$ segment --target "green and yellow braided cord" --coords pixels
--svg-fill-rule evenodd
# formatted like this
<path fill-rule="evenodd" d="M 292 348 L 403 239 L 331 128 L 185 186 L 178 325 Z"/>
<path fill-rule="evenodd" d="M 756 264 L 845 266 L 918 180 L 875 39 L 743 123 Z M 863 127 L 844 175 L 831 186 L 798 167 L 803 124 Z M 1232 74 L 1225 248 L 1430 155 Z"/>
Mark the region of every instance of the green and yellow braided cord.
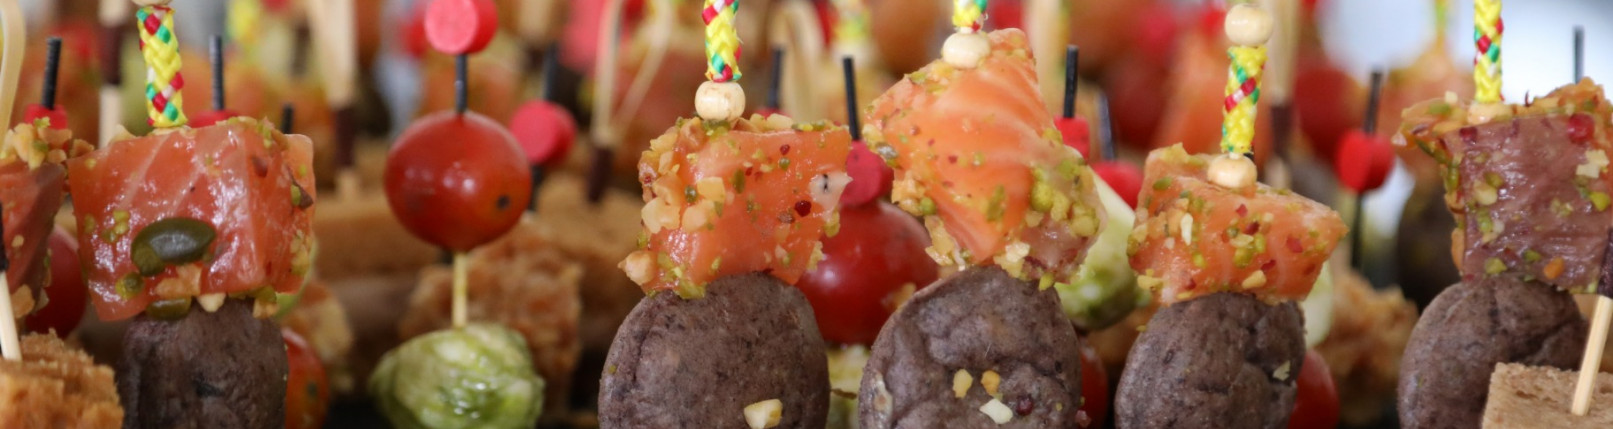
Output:
<path fill-rule="evenodd" d="M 1501 101 L 1500 91 L 1501 87 L 1502 66 L 1500 54 L 1500 48 L 1504 27 L 1500 18 L 1501 0 L 1475 0 L 1475 30 L 1474 35 L 1476 52 L 1474 65 L 1475 101 L 1482 103 L 1492 103 Z"/>
<path fill-rule="evenodd" d="M 954 12 L 951 19 L 953 26 L 960 30 L 977 31 L 981 29 L 987 5 L 987 0 L 954 0 Z"/>
<path fill-rule="evenodd" d="M 141 52 L 147 66 L 147 84 L 145 94 L 148 120 L 155 128 L 170 128 L 184 126 L 188 121 L 182 109 L 183 103 L 182 90 L 184 82 L 180 72 L 182 63 L 177 36 L 174 32 L 173 10 L 164 6 L 147 6 L 139 9 L 136 13 L 141 45 Z"/>
<path fill-rule="evenodd" d="M 708 59 L 706 77 L 713 82 L 738 81 L 742 76 L 737 59 L 741 43 L 734 25 L 739 0 L 705 0 L 705 6 L 702 10 L 702 17 L 705 23 L 705 48 Z"/>
<path fill-rule="evenodd" d="M 1221 147 L 1224 152 L 1230 154 L 1252 154 L 1252 142 L 1257 112 L 1256 108 L 1260 95 L 1260 78 L 1263 73 L 1267 57 L 1266 46 L 1234 46 L 1227 49 L 1230 60 L 1224 102 L 1224 115 Z"/>

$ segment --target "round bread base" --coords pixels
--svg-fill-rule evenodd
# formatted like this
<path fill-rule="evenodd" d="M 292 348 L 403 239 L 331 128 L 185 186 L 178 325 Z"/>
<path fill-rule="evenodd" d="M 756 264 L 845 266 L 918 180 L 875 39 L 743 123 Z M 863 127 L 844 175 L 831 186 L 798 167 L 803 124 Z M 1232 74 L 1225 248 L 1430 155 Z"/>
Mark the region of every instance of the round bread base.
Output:
<path fill-rule="evenodd" d="M 599 397 L 599 421 L 602 428 L 650 428 L 749 429 L 743 411 L 750 404 L 776 399 L 783 403 L 778 429 L 823 429 L 827 417 L 829 389 L 825 349 L 810 306 L 800 291 L 770 276 L 754 273 L 724 277 L 708 284 L 705 298 L 686 300 L 666 291 L 640 301 L 622 324 L 607 357 Z"/>
<path fill-rule="evenodd" d="M 859 419 L 863 429 L 906 428 L 1077 428 L 1081 391 L 1079 337 L 1062 311 L 1055 290 L 1039 290 L 1035 284 L 1015 279 L 998 267 L 976 267 L 943 279 L 919 291 L 889 319 L 874 344 L 861 383 L 859 395 Z M 1012 413 L 1001 425 L 981 409 L 996 400 Z M 999 379 L 994 396 L 985 384 L 989 370 Z M 954 384 L 960 370 L 968 372 L 968 383 Z M 960 399 L 955 388 L 965 391 Z"/>
<path fill-rule="evenodd" d="M 1408 429 L 1461 427 L 1466 428 L 1480 427 L 1494 369 L 1498 363 L 1518 363 L 1567 369 L 1576 368 L 1581 359 L 1587 331 L 1587 324 L 1570 295 L 1543 284 L 1502 278 L 1486 278 L 1456 284 L 1446 289 L 1426 308 L 1410 336 L 1402 359 L 1397 405 L 1401 426 Z"/>
<path fill-rule="evenodd" d="M 1130 353 L 1115 398 L 1116 428 L 1286 428 L 1295 403 L 1297 378 L 1305 356 L 1303 316 L 1294 302 L 1271 305 L 1245 294 L 1216 293 L 1161 308 L 1148 323 Z"/>

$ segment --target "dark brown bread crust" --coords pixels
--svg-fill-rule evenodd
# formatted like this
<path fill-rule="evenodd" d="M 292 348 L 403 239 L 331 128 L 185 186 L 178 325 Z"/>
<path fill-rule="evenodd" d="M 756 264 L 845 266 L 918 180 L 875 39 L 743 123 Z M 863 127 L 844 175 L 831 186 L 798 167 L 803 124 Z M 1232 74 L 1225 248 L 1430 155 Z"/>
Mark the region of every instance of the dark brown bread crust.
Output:
<path fill-rule="evenodd" d="M 1062 312 L 1054 290 L 1038 290 L 1037 285 L 1012 278 L 998 267 L 973 268 L 943 279 L 918 292 L 885 325 L 872 348 L 859 393 L 860 426 L 866 429 L 905 428 L 1077 428 L 1081 386 L 1078 336 Z M 1001 402 L 1016 412 L 1009 422 L 999 425 L 979 409 L 992 398 L 981 384 L 987 369 L 999 373 Z M 964 398 L 955 397 L 953 378 L 960 369 L 968 371 L 973 380 Z"/>
<path fill-rule="evenodd" d="M 651 428 L 748 429 L 743 413 L 745 406 L 774 398 L 783 402 L 779 429 L 820 429 L 826 426 L 829 389 L 825 349 L 810 306 L 800 291 L 767 275 L 753 273 L 724 277 L 709 284 L 705 298 L 686 300 L 669 291 L 642 300 L 621 325 L 606 361 L 599 399 L 600 428 Z"/>
<path fill-rule="evenodd" d="M 1115 397 L 1116 428 L 1252 428 L 1285 429 L 1295 402 L 1295 383 L 1305 356 L 1303 317 L 1294 302 L 1272 305 L 1244 294 L 1218 293 L 1164 307 L 1153 317 L 1131 351 Z"/>
<path fill-rule="evenodd" d="M 116 373 L 117 388 L 125 406 L 124 429 L 284 429 L 287 367 L 286 349 L 278 323 L 252 317 L 252 303 L 238 299 L 228 299 L 215 313 L 209 313 L 193 306 L 190 314 L 177 321 L 156 321 L 143 314 L 134 318 L 124 338 L 124 354 Z"/>
<path fill-rule="evenodd" d="M 1570 295 L 1555 291 L 1545 285 L 1495 277 L 1459 283 L 1448 288 L 1431 303 L 1412 332 L 1403 360 L 1398 391 L 1398 411 L 1403 429 L 1479 428 L 1489 389 L 1491 374 L 1497 363 L 1515 363 L 1573 369 L 1581 357 L 1587 325 Z"/>

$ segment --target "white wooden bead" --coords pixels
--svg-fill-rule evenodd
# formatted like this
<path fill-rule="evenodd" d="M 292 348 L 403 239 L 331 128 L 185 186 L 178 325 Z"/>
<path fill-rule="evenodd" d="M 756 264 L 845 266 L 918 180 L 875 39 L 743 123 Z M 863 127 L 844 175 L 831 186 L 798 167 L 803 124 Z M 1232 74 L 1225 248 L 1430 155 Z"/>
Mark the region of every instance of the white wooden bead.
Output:
<path fill-rule="evenodd" d="M 1229 154 L 1222 156 L 1217 156 L 1212 159 L 1208 167 L 1207 176 L 1212 183 L 1231 189 L 1240 189 L 1254 185 L 1258 174 L 1256 167 L 1248 157 L 1240 155 Z"/>
<path fill-rule="evenodd" d="M 964 33 L 953 33 L 944 43 L 942 49 L 942 59 L 951 65 L 960 68 L 973 68 L 978 66 L 982 60 L 989 54 L 991 49 L 990 42 L 985 35 L 976 32 Z"/>
<path fill-rule="evenodd" d="M 151 6 L 165 6 L 171 3 L 172 0 L 132 0 L 135 4 L 142 7 Z"/>
<path fill-rule="evenodd" d="M 1256 6 L 1246 3 L 1235 6 L 1227 13 L 1224 23 L 1225 34 L 1235 44 L 1245 46 L 1254 46 L 1263 44 L 1271 37 L 1273 30 L 1273 21 L 1270 14 Z"/>
<path fill-rule="evenodd" d="M 696 112 L 703 119 L 713 121 L 730 121 L 740 118 L 746 108 L 746 97 L 742 88 L 737 82 L 716 82 L 708 81 L 701 84 L 697 91 L 695 102 Z"/>

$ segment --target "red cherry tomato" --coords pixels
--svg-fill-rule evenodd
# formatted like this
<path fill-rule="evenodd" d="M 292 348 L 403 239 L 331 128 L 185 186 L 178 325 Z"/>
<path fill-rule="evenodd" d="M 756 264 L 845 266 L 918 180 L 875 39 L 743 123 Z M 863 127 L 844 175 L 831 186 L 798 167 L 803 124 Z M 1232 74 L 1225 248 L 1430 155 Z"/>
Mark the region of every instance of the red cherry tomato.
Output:
<path fill-rule="evenodd" d="M 846 206 L 855 206 L 862 205 L 875 200 L 890 191 L 894 174 L 891 168 L 878 156 L 873 153 L 862 141 L 853 142 L 847 161 L 847 171 L 852 179 L 842 194 L 841 199 L 842 204 Z"/>
<path fill-rule="evenodd" d="M 288 371 L 286 391 L 286 429 L 314 429 L 322 427 L 328 411 L 330 391 L 325 371 L 319 359 L 303 338 L 289 328 L 282 328 L 282 334 L 288 356 Z"/>
<path fill-rule="evenodd" d="M 67 115 L 64 109 L 59 104 L 55 110 L 47 109 L 42 105 L 38 104 L 31 104 L 26 107 L 24 121 L 31 123 L 40 119 L 48 119 L 49 123 L 51 129 L 61 130 L 68 129 L 69 125 Z"/>
<path fill-rule="evenodd" d="M 466 251 L 504 235 L 519 219 L 531 197 L 531 177 L 523 155 L 513 136 L 498 123 L 480 114 L 443 112 L 421 118 L 404 131 L 389 153 L 384 175 L 385 187 L 391 209 L 405 227 L 423 240 L 454 251 Z"/>
<path fill-rule="evenodd" d="M 1339 144 L 1351 130 L 1360 130 L 1363 117 L 1363 105 L 1358 102 L 1360 93 L 1359 86 L 1352 77 L 1322 59 L 1299 61 L 1296 70 L 1292 104 L 1297 123 L 1298 129 L 1312 146 L 1312 152 L 1323 158 L 1333 157 L 1337 152 Z"/>
<path fill-rule="evenodd" d="M 1335 161 L 1336 172 L 1342 185 L 1360 194 L 1378 188 L 1383 184 L 1393 167 L 1395 160 L 1394 148 L 1386 139 L 1357 130 L 1347 134 L 1339 146 Z"/>
<path fill-rule="evenodd" d="M 541 100 L 526 103 L 519 108 L 511 118 L 510 130 L 522 148 L 529 165 L 549 165 L 564 161 L 572 148 L 577 131 L 577 125 L 569 112 L 556 104 Z"/>
<path fill-rule="evenodd" d="M 1137 205 L 1137 199 L 1140 193 L 1143 179 L 1143 172 L 1134 165 L 1122 162 L 1106 162 L 1098 162 L 1092 167 L 1095 173 L 1130 206 L 1135 209 Z"/>
<path fill-rule="evenodd" d="M 1088 341 L 1084 337 L 1080 347 L 1081 359 L 1082 403 L 1078 410 L 1086 414 L 1089 424 L 1085 426 L 1095 428 L 1102 427 L 1107 418 L 1110 402 L 1108 378 L 1106 370 L 1098 354 Z"/>
<path fill-rule="evenodd" d="M 210 126 L 223 121 L 236 117 L 240 115 L 232 111 L 226 110 L 210 110 L 200 114 L 190 117 L 189 124 L 192 128 L 198 128 Z"/>
<path fill-rule="evenodd" d="M 1165 3 L 1156 3 L 1146 7 L 1136 18 L 1136 48 L 1143 58 L 1158 66 L 1166 66 L 1172 56 L 1177 41 L 1178 23 L 1173 5 Z"/>
<path fill-rule="evenodd" d="M 437 50 L 451 55 L 468 54 L 479 52 L 486 47 L 498 30 L 498 14 L 496 5 L 490 0 L 432 0 L 425 14 L 425 32 L 429 41 Z"/>
<path fill-rule="evenodd" d="M 1318 352 L 1311 350 L 1307 353 L 1297 381 L 1297 392 L 1294 412 L 1291 414 L 1288 429 L 1331 429 L 1338 425 L 1340 418 L 1340 402 L 1331 374 L 1326 362 Z"/>
<path fill-rule="evenodd" d="M 1108 95 L 1113 122 L 1114 138 L 1119 142 L 1138 149 L 1147 149 L 1157 133 L 1163 120 L 1163 113 L 1167 108 L 1168 95 L 1165 91 L 1166 85 L 1160 84 L 1170 79 L 1167 68 L 1154 66 L 1139 57 L 1127 57 L 1115 66 L 1118 70 L 1105 76 L 1104 89 Z"/>
<path fill-rule="evenodd" d="M 1078 117 L 1070 118 L 1065 118 L 1061 116 L 1054 121 L 1055 128 L 1060 132 L 1065 145 L 1075 149 L 1085 158 L 1090 158 L 1090 130 L 1088 122 L 1083 118 Z"/>
<path fill-rule="evenodd" d="M 999 0 L 990 2 L 987 6 L 987 15 L 990 19 L 986 22 L 994 29 L 1014 28 L 1025 28 L 1023 23 L 1024 19 L 1024 0 Z"/>
<path fill-rule="evenodd" d="M 77 255 L 78 241 L 61 227 L 57 227 L 49 238 L 51 269 L 51 283 L 43 290 L 48 301 L 44 307 L 26 317 L 24 323 L 30 332 L 45 333 L 54 330 L 57 335 L 65 337 L 77 327 L 82 319 L 87 307 L 87 292 Z"/>
<path fill-rule="evenodd" d="M 840 216 L 841 228 L 837 235 L 825 239 L 823 243 L 824 259 L 819 262 L 816 269 L 805 274 L 796 285 L 812 305 L 821 332 L 826 341 L 842 344 L 871 344 L 886 321 L 896 308 L 904 286 L 911 284 L 915 290 L 924 288 L 938 278 L 938 266 L 923 250 L 929 245 L 928 234 L 917 220 L 889 203 L 879 203 L 842 208 Z"/>

